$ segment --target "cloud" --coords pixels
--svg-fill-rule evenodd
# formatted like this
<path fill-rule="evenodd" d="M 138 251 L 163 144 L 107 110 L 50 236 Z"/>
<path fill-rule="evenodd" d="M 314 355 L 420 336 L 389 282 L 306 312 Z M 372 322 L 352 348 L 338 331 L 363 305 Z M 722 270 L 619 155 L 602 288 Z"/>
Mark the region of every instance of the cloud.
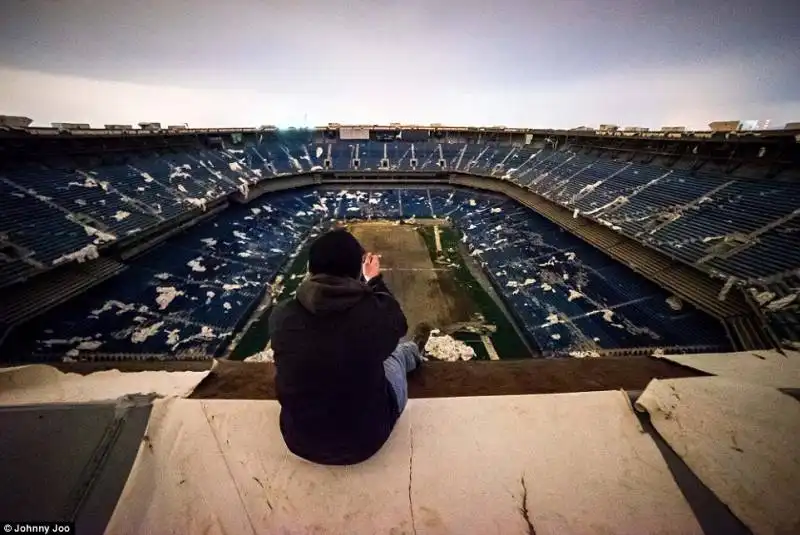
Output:
<path fill-rule="evenodd" d="M 331 122 L 373 124 L 395 122 L 426 124 L 436 122 L 457 125 L 494 125 L 557 128 L 610 123 L 652 127 L 675 123 L 702 130 L 712 120 L 743 119 L 772 119 L 775 126 L 800 117 L 800 100 L 778 101 L 767 96 L 763 83 L 776 73 L 777 65 L 762 64 L 759 72 L 744 73 L 739 58 L 708 65 L 624 70 L 575 78 L 566 83 L 549 79 L 537 83 L 535 73 L 525 82 L 483 84 L 427 83 L 425 78 L 365 75 L 342 86 L 333 84 L 313 89 L 302 83 L 297 91 L 290 91 L 292 75 L 288 72 L 279 92 L 264 91 L 258 84 L 209 88 L 108 81 L 0 67 L 2 113 L 31 116 L 37 125 L 52 122 L 87 122 L 97 127 L 105 123 L 136 123 L 140 121 L 158 121 L 164 124 L 188 123 L 194 127 L 253 126 L 264 124 L 311 126 Z"/>

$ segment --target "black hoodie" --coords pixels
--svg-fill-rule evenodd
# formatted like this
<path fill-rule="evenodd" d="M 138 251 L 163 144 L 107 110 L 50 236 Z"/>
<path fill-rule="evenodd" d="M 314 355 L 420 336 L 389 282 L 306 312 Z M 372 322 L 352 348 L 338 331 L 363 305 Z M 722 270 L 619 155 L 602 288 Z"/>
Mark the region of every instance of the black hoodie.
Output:
<path fill-rule="evenodd" d="M 354 464 L 365 460 L 377 452 L 389 436 L 399 414 L 397 402 L 384 373 L 383 364 L 407 330 L 406 317 L 379 275 L 366 284 L 351 278 L 315 274 L 300 285 L 295 298 L 278 305 L 269 320 L 271 343 L 275 357 L 277 394 L 282 407 L 280 425 L 285 442 L 292 452 L 312 462 L 337 465 Z"/>

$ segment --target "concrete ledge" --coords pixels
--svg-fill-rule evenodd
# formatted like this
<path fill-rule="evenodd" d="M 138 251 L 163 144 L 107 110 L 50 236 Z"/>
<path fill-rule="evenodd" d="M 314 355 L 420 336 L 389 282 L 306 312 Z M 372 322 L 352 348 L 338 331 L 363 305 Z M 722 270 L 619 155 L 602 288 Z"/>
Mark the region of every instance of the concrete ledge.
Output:
<path fill-rule="evenodd" d="M 642 431 L 624 392 L 607 391 L 575 394 L 412 400 L 386 446 L 370 460 L 353 467 L 321 467 L 299 459 L 286 450 L 278 430 L 279 405 L 270 401 L 210 401 L 175 399 L 156 402 L 134 466 L 106 533 L 188 533 L 211 532 L 242 533 L 631 533 L 703 533 L 652 439 Z"/>

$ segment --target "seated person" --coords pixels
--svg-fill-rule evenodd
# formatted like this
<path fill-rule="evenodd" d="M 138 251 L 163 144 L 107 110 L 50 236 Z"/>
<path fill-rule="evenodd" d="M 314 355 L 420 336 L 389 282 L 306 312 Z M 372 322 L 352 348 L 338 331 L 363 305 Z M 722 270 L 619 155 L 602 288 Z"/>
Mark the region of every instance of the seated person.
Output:
<path fill-rule="evenodd" d="M 430 333 L 430 327 L 421 323 L 411 341 L 399 342 L 408 329 L 404 313 L 384 282 L 380 272 L 380 256 L 364 251 L 355 237 L 345 230 L 333 230 L 321 236 L 311 245 L 308 264 L 310 275 L 298 288 L 296 297 L 277 306 L 269 320 L 270 337 L 275 359 L 277 396 L 281 405 L 280 428 L 288 448 L 298 456 L 319 464 L 344 465 L 362 462 L 377 452 L 388 438 L 407 401 L 406 374 L 421 366 L 421 354 Z"/>

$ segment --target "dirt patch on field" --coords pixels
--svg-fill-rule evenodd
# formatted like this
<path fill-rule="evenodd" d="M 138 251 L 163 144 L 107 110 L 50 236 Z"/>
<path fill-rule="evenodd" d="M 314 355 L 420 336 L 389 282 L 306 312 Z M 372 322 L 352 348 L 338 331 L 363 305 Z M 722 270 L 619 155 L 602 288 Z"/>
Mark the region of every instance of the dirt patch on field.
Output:
<path fill-rule="evenodd" d="M 700 376 L 705 374 L 663 360 L 646 357 L 626 357 L 621 358 L 563 359 L 544 359 L 456 362 L 452 363 L 428 362 L 425 367 L 409 376 L 409 394 L 411 398 L 482 396 L 487 395 L 511 395 L 579 392 L 618 389 L 643 390 L 651 379 Z M 275 399 L 274 365 L 266 363 L 246 363 L 229 361 L 219 363 L 218 367 L 198 386 L 191 397 L 201 399 Z"/>
<path fill-rule="evenodd" d="M 381 264 L 385 281 L 402 306 L 411 328 L 418 323 L 424 321 L 438 327 L 442 327 L 460 322 L 469 321 L 476 310 L 474 304 L 467 294 L 458 287 L 449 269 L 434 266 L 425 242 L 414 226 L 383 222 L 353 223 L 349 228 L 366 250 L 381 255 Z"/>

